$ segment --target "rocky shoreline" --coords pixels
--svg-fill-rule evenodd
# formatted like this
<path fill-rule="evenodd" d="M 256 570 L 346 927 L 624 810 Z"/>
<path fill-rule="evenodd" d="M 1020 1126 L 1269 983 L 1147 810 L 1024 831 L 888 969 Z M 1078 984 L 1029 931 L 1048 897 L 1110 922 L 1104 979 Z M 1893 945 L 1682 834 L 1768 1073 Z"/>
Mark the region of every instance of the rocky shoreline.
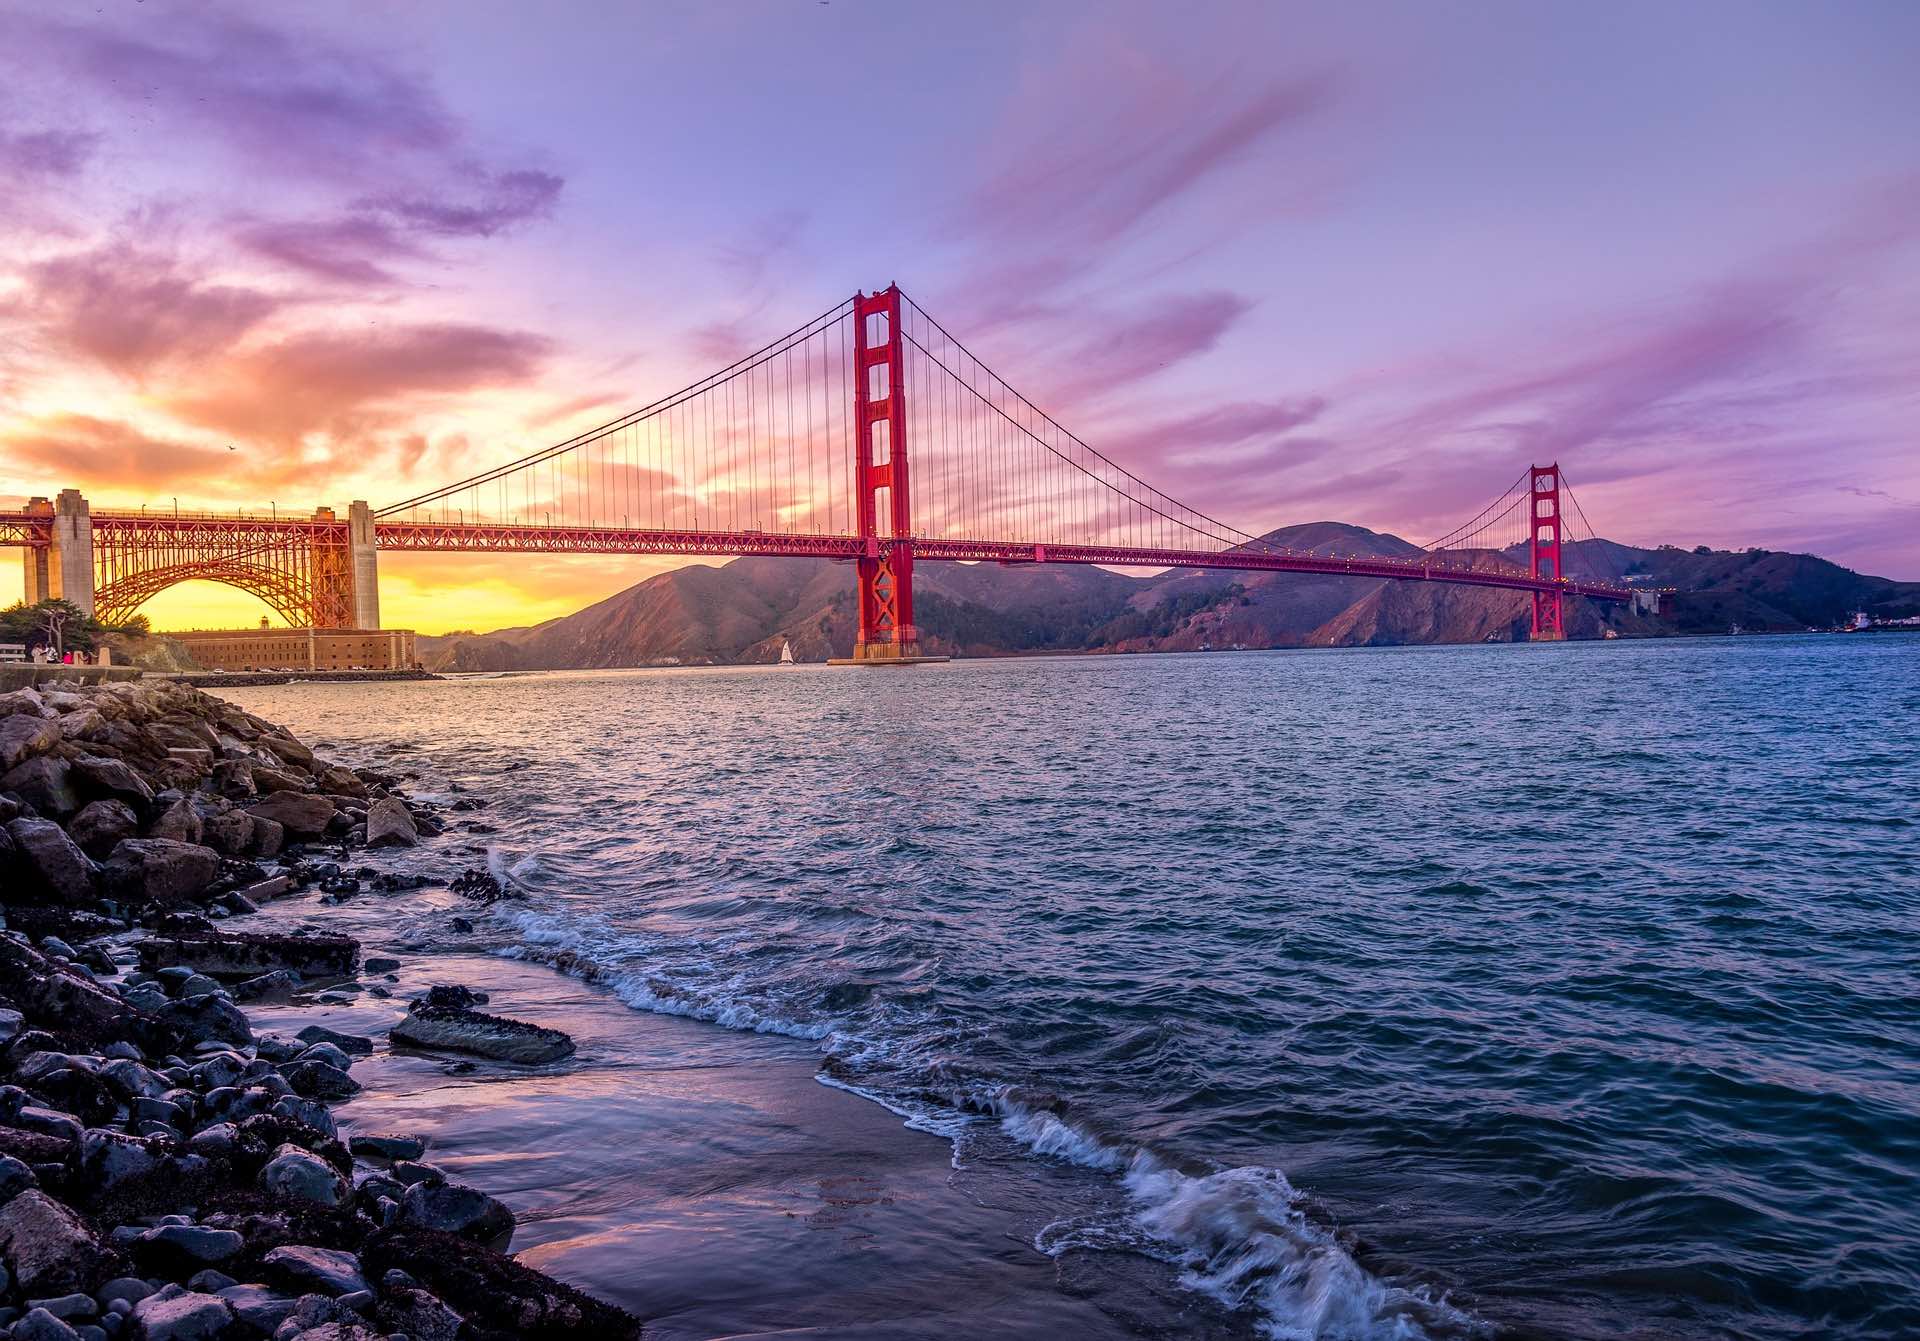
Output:
<path fill-rule="evenodd" d="M 522 1265 L 508 1255 L 515 1217 L 501 1201 L 434 1168 L 422 1141 L 406 1133 L 341 1131 L 329 1107 L 359 1091 L 351 1067 L 383 1045 L 535 1065 L 572 1052 L 566 1033 L 481 1012 L 486 996 L 452 984 L 424 991 L 384 1040 L 309 1026 L 288 1039 L 255 1031 L 244 1006 L 303 997 L 387 996 L 388 961 L 363 957 L 354 939 L 319 932 L 241 933 L 219 924 L 300 889 L 331 898 L 425 883 L 351 863 L 365 846 L 411 846 L 449 827 L 442 808 L 407 797 L 399 777 L 327 763 L 283 729 L 182 683 L 139 681 L 92 685 L 61 683 L 0 695 L 0 1231 L 0 1335 L 16 1341 L 292 1341 L 491 1341 L 496 1338 L 639 1337 L 635 1317 Z M 480 901 L 499 896 L 489 877 L 468 872 L 453 888 Z M 479 808 L 465 797 L 446 810 Z"/>

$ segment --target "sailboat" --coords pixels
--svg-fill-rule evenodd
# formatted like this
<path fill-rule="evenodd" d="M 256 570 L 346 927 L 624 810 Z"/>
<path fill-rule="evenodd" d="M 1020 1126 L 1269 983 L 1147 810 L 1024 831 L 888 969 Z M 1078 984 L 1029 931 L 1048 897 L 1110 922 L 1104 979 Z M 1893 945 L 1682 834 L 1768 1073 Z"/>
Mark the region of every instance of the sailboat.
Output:
<path fill-rule="evenodd" d="M 777 663 L 784 666 L 791 666 L 796 664 L 793 654 L 790 640 L 784 640 Z"/>

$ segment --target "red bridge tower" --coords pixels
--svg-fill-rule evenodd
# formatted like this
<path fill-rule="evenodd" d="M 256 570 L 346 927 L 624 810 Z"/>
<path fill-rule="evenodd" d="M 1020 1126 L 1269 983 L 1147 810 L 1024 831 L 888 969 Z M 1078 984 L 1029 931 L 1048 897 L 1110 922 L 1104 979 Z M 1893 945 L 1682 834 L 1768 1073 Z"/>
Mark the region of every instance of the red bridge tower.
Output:
<path fill-rule="evenodd" d="M 1562 526 L 1560 504 L 1560 471 L 1555 463 L 1544 467 L 1534 466 L 1531 472 L 1530 570 L 1533 577 L 1558 583 L 1562 581 Z M 1559 641 L 1565 639 L 1563 590 L 1533 592 L 1531 640 L 1536 641 Z"/>
<path fill-rule="evenodd" d="M 853 661 L 867 663 L 921 660 L 918 633 L 914 622 L 912 594 L 913 552 L 906 405 L 906 387 L 901 296 L 896 284 L 871 296 L 857 292 L 853 302 L 854 354 L 855 495 L 858 535 L 864 549 L 856 560 L 858 624 Z"/>

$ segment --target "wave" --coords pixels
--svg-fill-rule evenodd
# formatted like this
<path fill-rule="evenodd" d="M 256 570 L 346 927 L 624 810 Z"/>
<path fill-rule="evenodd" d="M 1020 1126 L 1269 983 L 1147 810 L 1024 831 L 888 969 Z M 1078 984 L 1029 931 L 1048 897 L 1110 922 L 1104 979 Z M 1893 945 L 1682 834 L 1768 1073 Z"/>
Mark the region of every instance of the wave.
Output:
<path fill-rule="evenodd" d="M 1005 1084 L 973 1083 L 955 1091 L 931 1085 L 886 1088 L 856 1079 L 863 1061 L 900 1062 L 899 1049 L 886 1040 L 840 1035 L 828 1021 L 793 1019 L 726 991 L 680 985 L 637 969 L 610 966 L 598 956 L 626 957 L 641 949 L 632 935 L 600 930 L 576 913 L 558 914 L 526 902 L 494 904 L 491 915 L 519 940 L 496 953 L 541 964 L 604 987 L 633 1009 L 700 1019 L 734 1029 L 831 1043 L 833 1053 L 815 1076 L 817 1082 L 880 1105 L 910 1128 L 949 1140 L 953 1168 L 962 1169 L 962 1139 L 988 1122 L 1033 1155 L 1067 1162 L 1113 1178 L 1126 1198 L 1125 1220 L 1061 1221 L 1046 1227 L 1034 1239 L 1034 1248 L 1055 1258 L 1068 1250 L 1132 1251 L 1173 1264 L 1183 1285 L 1258 1316 L 1261 1333 L 1274 1341 L 1418 1341 L 1491 1335 L 1489 1327 L 1424 1288 L 1390 1285 L 1370 1273 L 1326 1230 L 1301 1210 L 1301 1197 L 1279 1169 L 1256 1165 L 1194 1172 L 1067 1115 L 1065 1103 L 1048 1093 Z M 522 890 L 538 882 L 538 859 L 530 854 L 513 860 L 488 854 L 495 877 Z"/>
<path fill-rule="evenodd" d="M 1234 1309 L 1252 1309 L 1260 1315 L 1262 1333 L 1275 1341 L 1432 1341 L 1436 1338 L 1490 1336 L 1492 1328 L 1423 1287 L 1402 1287 L 1384 1282 L 1360 1265 L 1330 1231 L 1312 1222 L 1300 1208 L 1301 1196 L 1278 1168 L 1246 1166 L 1188 1173 L 1145 1148 L 1128 1149 L 1049 1110 L 1003 1099 L 1002 1130 L 1030 1150 L 1118 1176 L 1129 1200 L 1130 1223 L 1126 1228 L 1097 1221 L 1048 1225 L 1034 1240 L 1036 1249 L 1056 1257 L 1072 1249 L 1109 1250 L 1144 1247 L 1130 1230 L 1142 1234 L 1181 1267 L 1180 1282 Z"/>

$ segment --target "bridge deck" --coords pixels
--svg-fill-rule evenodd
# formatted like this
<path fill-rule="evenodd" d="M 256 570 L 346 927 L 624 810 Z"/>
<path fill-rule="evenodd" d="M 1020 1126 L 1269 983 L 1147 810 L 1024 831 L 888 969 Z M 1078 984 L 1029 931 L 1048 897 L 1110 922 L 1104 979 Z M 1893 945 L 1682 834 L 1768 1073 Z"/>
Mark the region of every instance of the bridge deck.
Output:
<path fill-rule="evenodd" d="M 1607 601 L 1629 601 L 1636 589 L 1605 583 L 1538 580 L 1520 570 L 1488 567 L 1465 554 L 1449 559 L 1445 553 L 1405 559 L 1289 551 L 1156 549 L 919 538 L 913 542 L 914 558 L 924 561 L 1048 562 L 1128 567 L 1284 572 L 1438 582 L 1526 591 L 1555 591 Z M 595 526 L 535 526 L 381 520 L 375 523 L 376 545 L 386 551 L 634 554 L 697 557 L 763 556 L 856 559 L 866 553 L 866 541 L 851 535 L 793 535 L 755 531 L 662 530 Z M 209 514 L 161 514 L 102 511 L 91 514 L 95 529 L 136 528 L 149 534 L 217 529 L 269 538 L 304 532 L 333 539 L 345 532 L 344 520 Z M 50 543 L 51 518 L 27 513 L 0 513 L 0 545 L 43 547 Z"/>

